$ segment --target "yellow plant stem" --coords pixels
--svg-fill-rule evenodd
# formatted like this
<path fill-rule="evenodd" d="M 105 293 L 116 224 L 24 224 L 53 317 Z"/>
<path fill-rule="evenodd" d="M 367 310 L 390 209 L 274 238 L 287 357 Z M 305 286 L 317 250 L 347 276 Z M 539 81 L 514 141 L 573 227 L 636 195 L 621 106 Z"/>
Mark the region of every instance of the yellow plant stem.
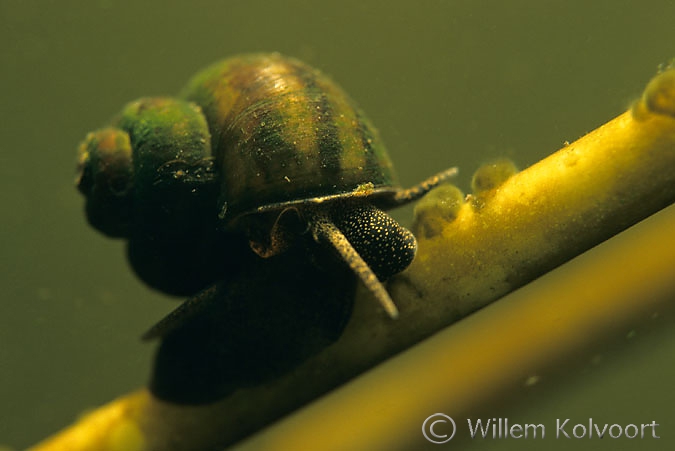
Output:
<path fill-rule="evenodd" d="M 445 310 L 450 321 L 458 318 L 515 289 L 675 201 L 675 117 L 647 110 L 645 105 L 652 100 L 647 98 L 638 102 L 634 108 L 492 189 L 470 195 L 467 201 L 457 206 L 456 218 L 449 218 L 438 234 L 420 242 L 419 253 L 409 271 L 393 283 L 394 298 L 398 301 L 412 299 L 419 321 L 434 328 L 438 311 L 434 306 Z M 656 78 L 662 82 L 661 91 L 647 90 L 651 96 L 674 93 L 675 77 L 670 76 L 673 70 Z M 423 221 L 434 220 L 433 205 L 423 211 Z M 439 207 L 439 215 L 448 211 Z M 675 104 L 675 94 L 669 100 Z"/>
<path fill-rule="evenodd" d="M 243 443 L 237 450 L 287 450 L 310 449 L 353 450 L 393 450 L 426 449 L 421 427 L 425 418 L 440 411 L 455 419 L 460 432 L 446 447 L 457 449 L 459 439 L 467 439 L 466 418 L 480 409 L 481 403 L 522 393 L 531 385 L 540 384 L 552 374 L 568 372 L 572 361 L 590 362 L 599 349 L 606 348 L 605 341 L 625 340 L 631 331 L 654 327 L 658 321 L 662 327 L 672 326 L 675 315 L 675 280 L 672 276 L 675 263 L 675 207 L 670 207 L 639 226 L 582 256 L 575 262 L 549 274 L 539 280 L 466 318 L 355 380 Z M 442 433 L 450 430 L 448 425 L 440 425 L 436 431 Z"/>

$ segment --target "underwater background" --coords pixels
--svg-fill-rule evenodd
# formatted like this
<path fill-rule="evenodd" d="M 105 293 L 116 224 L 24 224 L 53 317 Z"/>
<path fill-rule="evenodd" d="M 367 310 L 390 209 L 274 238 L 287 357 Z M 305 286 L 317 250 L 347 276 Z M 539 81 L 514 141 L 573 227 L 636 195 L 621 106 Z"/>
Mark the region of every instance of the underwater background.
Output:
<path fill-rule="evenodd" d="M 671 1 L 420 1 L 261 2 L 197 1 L 169 4 L 157 1 L 5 1 L 0 4 L 0 81 L 2 104 L 0 111 L 0 204 L 3 210 L 0 237 L 0 443 L 19 450 L 64 427 L 85 410 L 141 386 L 147 381 L 155 345 L 141 342 L 139 335 L 180 301 L 152 291 L 135 278 L 125 260 L 123 243 L 105 238 L 86 224 L 82 199 L 74 187 L 76 148 L 87 132 L 106 124 L 127 102 L 143 96 L 175 95 L 195 72 L 218 59 L 244 52 L 277 51 L 299 58 L 329 74 L 360 104 L 380 131 L 405 187 L 453 164 L 461 168 L 456 183 L 467 192 L 472 172 L 482 163 L 505 156 L 526 167 L 626 110 L 661 64 L 675 57 L 675 4 Z M 496 407 L 494 416 L 521 416 L 530 421 L 573 412 L 580 418 L 601 416 L 612 422 L 655 420 L 663 425 L 661 442 L 615 441 L 610 449 L 667 449 L 675 431 L 674 389 L 675 345 L 672 322 L 613 351 L 602 365 L 572 369 L 568 378 L 538 389 L 526 399 Z M 541 445 L 536 442 L 464 442 L 475 449 L 524 449 Z M 550 449 L 584 448 L 599 449 L 598 441 L 545 442 Z M 403 223 L 410 221 L 410 208 L 396 213 Z"/>

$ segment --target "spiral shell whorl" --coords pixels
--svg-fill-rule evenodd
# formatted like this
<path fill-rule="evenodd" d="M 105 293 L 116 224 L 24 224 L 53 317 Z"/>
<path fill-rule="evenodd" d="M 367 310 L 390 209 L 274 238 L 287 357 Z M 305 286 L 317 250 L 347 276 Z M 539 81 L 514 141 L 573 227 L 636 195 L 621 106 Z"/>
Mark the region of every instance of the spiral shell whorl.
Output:
<path fill-rule="evenodd" d="M 89 221 L 93 226 L 109 236 L 118 237 L 127 235 L 130 228 L 133 179 L 132 151 L 128 133 L 120 129 L 109 127 L 89 133 L 78 149 L 77 186 L 80 192 L 86 196 L 86 211 Z"/>
<path fill-rule="evenodd" d="M 86 197 L 86 211 L 89 222 L 100 231 L 110 236 L 128 238 L 128 258 L 137 275 L 151 286 L 171 294 L 190 294 L 214 280 L 221 269 L 216 263 L 227 249 L 227 237 L 218 236 L 216 222 L 216 203 L 218 186 L 211 153 L 210 134 L 200 108 L 189 102 L 167 98 L 144 98 L 127 104 L 112 126 L 89 134 L 79 148 L 78 169 L 78 188 Z"/>
<path fill-rule="evenodd" d="M 185 229 L 185 220 L 191 220 L 189 212 L 196 200 L 215 205 L 215 200 L 204 200 L 209 196 L 216 195 L 208 127 L 199 107 L 188 102 L 167 98 L 146 98 L 128 103 L 113 126 L 89 134 L 79 148 L 78 169 L 78 188 L 87 197 L 87 215 L 91 224 L 109 236 L 128 237 L 132 234 L 152 233 L 159 227 L 179 233 Z"/>

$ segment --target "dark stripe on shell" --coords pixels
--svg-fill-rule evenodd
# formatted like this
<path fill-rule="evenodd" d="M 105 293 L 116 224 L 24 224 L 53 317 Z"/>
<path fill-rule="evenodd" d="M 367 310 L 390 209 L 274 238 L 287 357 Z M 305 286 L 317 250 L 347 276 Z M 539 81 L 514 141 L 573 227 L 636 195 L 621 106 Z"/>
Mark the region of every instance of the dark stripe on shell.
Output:
<path fill-rule="evenodd" d="M 372 144 L 374 143 L 377 138 L 371 134 L 371 128 L 360 109 L 353 107 L 358 123 L 356 129 L 356 133 L 360 136 L 364 151 L 365 167 L 368 168 L 376 168 L 380 169 L 381 163 Z"/>
<path fill-rule="evenodd" d="M 282 192 L 285 185 L 279 181 L 287 172 L 286 167 L 291 164 L 300 165 L 300 159 L 296 147 L 285 140 L 286 111 L 284 102 L 288 92 L 278 95 L 271 95 L 277 74 L 264 72 L 264 66 L 253 65 L 243 65 L 234 72 L 231 83 L 231 88 L 239 92 L 239 97 L 225 121 L 228 127 L 224 135 L 228 139 L 221 142 L 223 149 L 238 149 L 238 161 L 249 166 L 248 176 L 256 175 L 255 181 L 250 180 L 251 185 L 259 187 L 270 186 Z M 294 75 L 291 73 L 282 75 L 286 78 Z"/>
<path fill-rule="evenodd" d="M 335 180 L 338 176 L 341 170 L 341 157 L 343 148 L 341 143 L 338 129 L 335 124 L 333 107 L 324 89 L 317 85 L 317 72 L 306 67 L 295 66 L 296 73 L 302 80 L 306 87 L 306 91 L 314 119 L 317 143 L 317 149 L 319 153 L 320 165 L 320 180 Z"/>

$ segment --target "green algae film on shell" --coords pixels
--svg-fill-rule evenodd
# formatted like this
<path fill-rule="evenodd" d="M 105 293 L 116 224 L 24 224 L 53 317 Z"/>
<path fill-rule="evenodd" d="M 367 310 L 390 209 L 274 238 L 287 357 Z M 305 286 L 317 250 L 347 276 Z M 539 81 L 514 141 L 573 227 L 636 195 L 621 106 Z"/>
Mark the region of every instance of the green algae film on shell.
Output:
<path fill-rule="evenodd" d="M 211 282 L 221 265 L 217 265 L 216 261 L 223 258 L 226 238 L 217 233 L 216 220 L 216 198 L 218 189 L 210 147 L 210 135 L 207 124 L 198 106 L 184 101 L 167 98 L 144 98 L 126 105 L 112 126 L 90 133 L 80 146 L 78 162 L 78 188 L 86 197 L 86 211 L 89 222 L 96 228 L 109 236 L 127 238 L 129 261 L 139 277 L 151 286 L 171 294 L 189 294 Z"/>
<path fill-rule="evenodd" d="M 396 183 L 392 164 L 376 131 L 367 118 L 342 89 L 320 72 L 299 61 L 276 54 L 261 54 L 235 57 L 213 65 L 194 77 L 181 96 L 201 106 L 211 129 L 215 156 L 222 178 L 221 203 L 226 206 L 226 219 L 270 205 L 304 203 L 307 199 L 349 195 L 365 183 L 373 183 L 373 194 L 394 191 L 389 188 Z"/>
<path fill-rule="evenodd" d="M 158 227 L 180 234 L 195 207 L 195 200 L 201 205 L 209 193 L 214 194 L 214 178 L 210 148 L 210 136 L 206 122 L 197 106 L 186 102 L 167 98 L 146 98 L 128 104 L 113 126 L 91 133 L 80 147 L 78 188 L 87 198 L 87 213 L 91 224 L 108 235 L 128 237 L 142 229 L 150 233 L 156 232 Z"/>

